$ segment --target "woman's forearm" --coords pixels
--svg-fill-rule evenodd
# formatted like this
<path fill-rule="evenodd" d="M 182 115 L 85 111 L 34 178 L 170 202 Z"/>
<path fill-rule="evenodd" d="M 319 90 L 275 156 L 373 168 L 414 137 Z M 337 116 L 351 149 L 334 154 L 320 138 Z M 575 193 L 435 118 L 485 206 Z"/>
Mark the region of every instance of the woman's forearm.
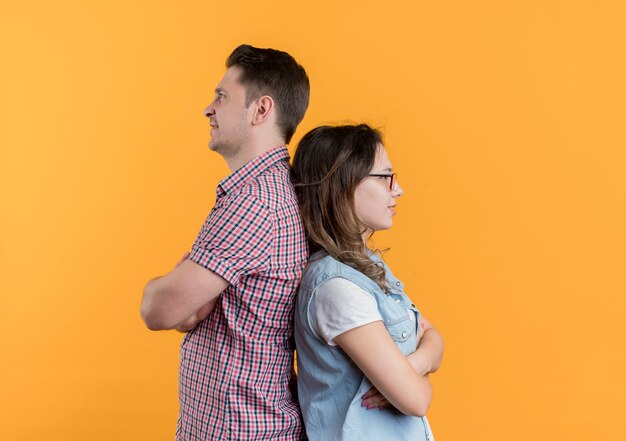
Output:
<path fill-rule="evenodd" d="M 424 331 L 424 333 L 415 352 L 414 352 L 407 357 L 409 362 L 420 375 L 426 375 L 435 372 L 439 367 L 441 363 L 443 355 L 444 345 L 443 339 L 441 335 L 433 326 Z"/>

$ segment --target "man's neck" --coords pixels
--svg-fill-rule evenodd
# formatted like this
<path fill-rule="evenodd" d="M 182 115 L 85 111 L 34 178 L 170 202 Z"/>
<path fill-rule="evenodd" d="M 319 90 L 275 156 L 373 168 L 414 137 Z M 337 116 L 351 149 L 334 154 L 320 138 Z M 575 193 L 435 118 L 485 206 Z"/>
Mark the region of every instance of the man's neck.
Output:
<path fill-rule="evenodd" d="M 247 146 L 243 146 L 235 155 L 228 157 L 224 157 L 225 160 L 231 172 L 231 173 L 237 170 L 255 158 L 279 146 L 285 145 L 284 140 L 280 139 L 268 140 L 252 144 Z"/>

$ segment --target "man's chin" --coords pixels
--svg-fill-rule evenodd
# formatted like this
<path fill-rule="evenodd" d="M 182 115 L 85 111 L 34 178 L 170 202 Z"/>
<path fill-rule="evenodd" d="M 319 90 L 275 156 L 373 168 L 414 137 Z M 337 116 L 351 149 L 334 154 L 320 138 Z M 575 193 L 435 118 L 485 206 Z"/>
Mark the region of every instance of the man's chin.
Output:
<path fill-rule="evenodd" d="M 210 142 L 209 140 L 208 146 L 211 151 L 218 151 L 219 149 L 219 143 L 216 142 L 212 140 Z"/>
<path fill-rule="evenodd" d="M 214 152 L 218 153 L 222 155 L 230 153 L 234 152 L 233 151 L 231 144 L 227 143 L 219 142 L 219 140 L 217 140 L 211 139 L 208 144 L 209 149 Z"/>

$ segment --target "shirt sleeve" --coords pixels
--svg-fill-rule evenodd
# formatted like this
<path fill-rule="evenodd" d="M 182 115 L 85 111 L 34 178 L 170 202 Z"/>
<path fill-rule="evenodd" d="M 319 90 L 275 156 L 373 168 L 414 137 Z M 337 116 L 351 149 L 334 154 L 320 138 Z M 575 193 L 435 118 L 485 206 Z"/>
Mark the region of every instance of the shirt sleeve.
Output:
<path fill-rule="evenodd" d="M 238 195 L 228 202 L 217 203 L 209 215 L 192 248 L 190 260 L 221 276 L 232 285 L 236 284 L 241 276 L 255 274 L 265 271 L 269 267 L 273 238 L 273 220 L 270 212 L 264 204 L 252 195 Z"/>
<path fill-rule="evenodd" d="M 335 346 L 334 338 L 347 331 L 382 319 L 375 299 L 356 284 L 344 278 L 331 278 L 320 286 L 317 290 L 314 301 L 314 312 L 317 324 L 317 332 L 328 345 Z"/>

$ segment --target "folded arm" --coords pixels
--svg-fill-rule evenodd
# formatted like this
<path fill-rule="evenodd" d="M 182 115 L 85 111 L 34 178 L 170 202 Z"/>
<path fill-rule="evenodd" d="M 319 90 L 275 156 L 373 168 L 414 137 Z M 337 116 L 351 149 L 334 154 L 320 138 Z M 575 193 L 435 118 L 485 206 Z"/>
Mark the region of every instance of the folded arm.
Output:
<path fill-rule="evenodd" d="M 425 376 L 436 371 L 439 367 L 442 360 L 444 345 L 442 335 L 422 316 L 420 316 L 420 333 L 421 337 L 417 349 L 407 357 L 407 359 L 415 371 L 420 375 Z M 384 408 L 390 405 L 389 401 L 374 385 L 367 393 L 362 396 L 362 402 L 363 406 L 369 409 L 374 408 Z"/>
<path fill-rule="evenodd" d="M 147 327 L 152 330 L 178 329 L 183 332 L 191 330 L 211 312 L 220 293 L 228 287 L 228 282 L 217 274 L 187 259 L 187 253 L 176 267 L 169 274 L 150 280 L 144 290 L 141 306 L 141 315 Z"/>
<path fill-rule="evenodd" d="M 334 338 L 335 343 L 339 345 L 356 364 L 370 381 L 391 404 L 404 414 L 408 415 L 421 416 L 425 415 L 432 399 L 432 388 L 427 377 L 419 374 L 402 353 L 392 339 L 381 321 L 377 321 L 350 330 Z"/>
<path fill-rule="evenodd" d="M 410 363 L 419 374 L 426 375 L 437 371 L 441 363 L 443 355 L 444 345 L 443 339 L 440 333 L 430 323 L 425 317 L 420 316 L 420 333 L 422 333 L 417 349 L 407 357 Z"/>

